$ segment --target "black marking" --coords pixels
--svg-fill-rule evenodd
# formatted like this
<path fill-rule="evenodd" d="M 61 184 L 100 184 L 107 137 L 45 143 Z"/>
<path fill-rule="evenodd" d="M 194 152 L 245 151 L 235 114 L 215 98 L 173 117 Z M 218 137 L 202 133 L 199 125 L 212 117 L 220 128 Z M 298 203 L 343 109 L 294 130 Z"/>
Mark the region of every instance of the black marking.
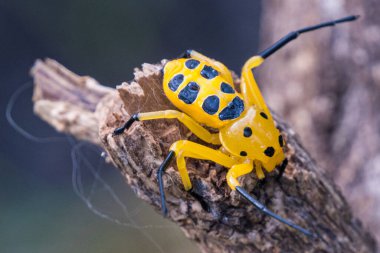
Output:
<path fill-rule="evenodd" d="M 119 135 L 123 133 L 124 131 L 129 129 L 135 121 L 139 121 L 138 114 L 134 114 L 129 120 L 125 122 L 125 124 L 121 127 L 115 129 L 112 135 L 113 136 Z"/>
<path fill-rule="evenodd" d="M 260 112 L 260 114 L 263 118 L 268 119 L 267 113 L 266 115 L 264 112 Z"/>
<path fill-rule="evenodd" d="M 168 84 L 169 88 L 173 91 L 176 91 L 180 85 L 183 81 L 184 79 L 184 75 L 180 74 L 178 74 L 172 78 L 169 82 Z"/>
<path fill-rule="evenodd" d="M 279 143 L 280 147 L 283 147 L 284 144 L 282 135 L 279 135 Z"/>
<path fill-rule="evenodd" d="M 244 130 L 244 134 L 243 132 L 244 137 L 250 137 L 252 134 L 252 129 L 249 127 L 245 127 Z"/>
<path fill-rule="evenodd" d="M 216 77 L 217 75 L 218 77 L 218 71 L 213 68 L 210 66 L 205 65 L 200 73 L 204 78 L 208 79 L 212 79 Z"/>
<path fill-rule="evenodd" d="M 325 27 L 330 26 L 334 26 L 334 25 L 339 23 L 352 21 L 356 20 L 359 16 L 356 16 L 352 15 L 347 17 L 335 20 L 328 22 L 321 23 L 313 26 L 309 26 L 296 31 L 291 32 L 276 42 L 271 46 L 260 53 L 258 54 L 265 59 L 271 55 L 291 41 L 297 38 L 300 34 L 316 30 Z"/>
<path fill-rule="evenodd" d="M 192 195 L 195 199 L 199 201 L 203 209 L 207 212 L 211 212 L 211 207 L 207 201 L 207 198 L 204 198 L 204 195 L 207 195 L 208 187 L 207 187 L 204 185 L 203 185 L 201 180 L 195 179 L 192 183 L 192 187 L 189 191 L 190 195 Z"/>
<path fill-rule="evenodd" d="M 211 115 L 215 114 L 219 109 L 219 105 L 220 101 L 218 97 L 215 95 L 213 95 L 206 98 L 202 105 L 202 109 L 207 113 Z"/>
<path fill-rule="evenodd" d="M 166 169 L 169 165 L 171 161 L 174 157 L 175 156 L 175 152 L 171 150 L 157 171 L 157 179 L 158 179 L 160 195 L 162 212 L 164 217 L 167 215 L 167 211 L 165 195 L 163 181 L 163 174 Z"/>
<path fill-rule="evenodd" d="M 243 151 L 241 151 L 240 154 L 240 156 L 247 156 L 247 152 Z"/>
<path fill-rule="evenodd" d="M 276 214 L 270 211 L 267 207 L 252 196 L 245 190 L 241 187 L 240 186 L 236 186 L 236 191 L 240 194 L 252 204 L 260 211 L 269 216 L 295 229 L 312 238 L 316 238 L 316 235 L 315 235 L 311 232 L 297 225 L 291 221 L 287 220 Z"/>
<path fill-rule="evenodd" d="M 235 97 L 219 114 L 219 119 L 222 120 L 228 120 L 238 118 L 244 110 L 244 105 L 243 100 L 238 97 Z"/>
<path fill-rule="evenodd" d="M 282 177 L 288 163 L 288 161 L 286 157 L 280 166 L 279 169 L 279 173 L 277 177 L 276 176 L 276 180 L 278 180 Z"/>
<path fill-rule="evenodd" d="M 191 56 L 191 52 L 194 50 L 188 49 L 183 52 L 182 53 L 179 57 L 180 58 L 190 58 Z"/>
<path fill-rule="evenodd" d="M 199 92 L 199 85 L 195 82 L 190 82 L 182 89 L 178 95 L 179 99 L 183 101 L 184 103 L 188 104 L 192 104 L 196 99 Z"/>
<path fill-rule="evenodd" d="M 200 62 L 198 60 L 192 59 L 190 59 L 186 61 L 185 64 L 188 69 L 194 69 L 198 66 Z"/>
<path fill-rule="evenodd" d="M 273 147 L 268 147 L 264 152 L 265 155 L 269 157 L 272 157 L 274 155 L 275 151 Z"/>
<path fill-rule="evenodd" d="M 234 94 L 235 92 L 235 91 L 232 86 L 224 82 L 222 82 L 221 85 L 221 91 L 225 93 Z"/>

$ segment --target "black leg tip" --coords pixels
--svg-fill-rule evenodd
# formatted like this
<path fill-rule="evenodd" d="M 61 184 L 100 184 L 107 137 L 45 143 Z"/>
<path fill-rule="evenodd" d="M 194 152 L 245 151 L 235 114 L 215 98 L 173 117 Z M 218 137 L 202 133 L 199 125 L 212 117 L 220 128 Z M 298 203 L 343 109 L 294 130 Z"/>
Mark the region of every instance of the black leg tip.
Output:
<path fill-rule="evenodd" d="M 120 127 L 115 129 L 112 135 L 113 136 L 122 134 L 125 130 L 128 130 L 135 121 L 139 121 L 138 114 L 134 114 L 124 125 L 125 126 Z"/>
<path fill-rule="evenodd" d="M 119 135 L 123 133 L 125 129 L 123 128 L 125 127 L 118 127 L 120 128 L 116 128 L 113 132 L 112 135 L 113 137 Z"/>

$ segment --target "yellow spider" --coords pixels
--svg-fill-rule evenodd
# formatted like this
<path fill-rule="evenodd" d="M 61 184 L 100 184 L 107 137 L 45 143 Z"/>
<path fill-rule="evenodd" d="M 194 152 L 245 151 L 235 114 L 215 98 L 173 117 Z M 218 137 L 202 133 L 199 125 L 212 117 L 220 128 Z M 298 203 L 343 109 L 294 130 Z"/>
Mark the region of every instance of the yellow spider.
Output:
<path fill-rule="evenodd" d="M 162 177 L 163 172 L 168 166 L 173 157 L 176 156 L 177 165 L 185 190 L 192 190 L 192 185 L 186 168 L 185 157 L 213 161 L 229 169 L 226 177 L 229 187 L 239 193 L 262 212 L 284 223 L 309 236 L 314 236 L 311 232 L 273 213 L 241 187 L 238 177 L 251 173 L 254 168 L 258 179 L 264 178 L 263 169 L 270 172 L 280 165 L 280 174 L 285 168 L 287 164 L 283 150 L 284 141 L 261 94 L 253 74 L 253 69 L 261 65 L 265 59 L 289 42 L 297 38 L 300 34 L 328 26 L 333 26 L 338 23 L 357 20 L 358 16 L 349 16 L 344 18 L 304 28 L 290 33 L 262 52 L 257 56 L 250 58 L 243 66 L 240 86 L 241 94 L 235 90 L 232 75 L 226 66 L 193 50 L 188 50 L 179 58 L 168 62 L 163 69 L 163 88 L 166 96 L 180 111 L 172 110 L 138 113 L 133 115 L 122 127 L 115 129 L 114 135 L 119 135 L 131 126 L 134 121 L 141 121 L 157 119 L 177 119 L 185 125 L 198 137 L 204 141 L 216 145 L 220 145 L 220 149 L 216 150 L 187 140 L 180 140 L 172 144 L 168 155 L 160 167 L 157 174 L 160 188 L 162 207 L 165 216 L 167 212 Z M 214 134 L 205 129 L 201 124 L 218 129 L 219 133 Z"/>

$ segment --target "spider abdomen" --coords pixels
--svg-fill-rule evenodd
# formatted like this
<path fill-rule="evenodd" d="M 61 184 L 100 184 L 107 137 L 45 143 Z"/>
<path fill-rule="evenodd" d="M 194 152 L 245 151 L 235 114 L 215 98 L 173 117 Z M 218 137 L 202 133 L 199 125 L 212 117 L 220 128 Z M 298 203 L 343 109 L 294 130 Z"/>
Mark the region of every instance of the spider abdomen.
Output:
<path fill-rule="evenodd" d="M 186 59 L 181 58 L 170 61 L 165 65 L 164 72 L 163 88 L 166 95 L 173 105 L 197 121 L 211 127 L 219 129 L 240 116 L 245 109 L 242 97 L 235 89 L 233 84 L 226 80 L 218 69 L 209 62 L 197 60 L 192 58 Z"/>

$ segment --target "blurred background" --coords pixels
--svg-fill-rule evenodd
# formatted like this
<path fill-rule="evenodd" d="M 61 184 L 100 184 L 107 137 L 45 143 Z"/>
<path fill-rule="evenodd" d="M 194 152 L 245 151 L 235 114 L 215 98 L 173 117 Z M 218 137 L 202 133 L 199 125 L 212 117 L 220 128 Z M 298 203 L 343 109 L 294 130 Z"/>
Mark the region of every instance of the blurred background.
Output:
<path fill-rule="evenodd" d="M 116 170 L 105 165 L 100 157 L 102 151 L 58 134 L 32 113 L 31 88 L 25 90 L 15 102 L 12 114 L 16 122 L 27 131 L 36 136 L 62 138 L 39 143 L 28 139 L 21 135 L 5 120 L 5 110 L 9 99 L 19 87 L 30 81 L 29 70 L 37 58 L 52 57 L 79 75 L 90 75 L 103 84 L 113 87 L 133 78 L 133 69 L 145 62 L 154 63 L 162 59 L 175 57 L 188 48 L 195 49 L 223 62 L 231 69 L 238 72 L 246 59 L 258 51 L 261 2 L 244 0 L 238 2 L 226 1 L 152 1 L 148 0 L 132 1 L 109 0 L 77 1 L 72 0 L 58 1 L 36 0 L 32 1 L 2 0 L 0 4 L 0 106 L 1 114 L 0 123 L 0 252 L 169 252 L 198 252 L 197 248 L 183 236 L 180 230 L 151 210 L 149 206 L 136 199 Z M 73 187 L 73 168 L 75 181 Z"/>

